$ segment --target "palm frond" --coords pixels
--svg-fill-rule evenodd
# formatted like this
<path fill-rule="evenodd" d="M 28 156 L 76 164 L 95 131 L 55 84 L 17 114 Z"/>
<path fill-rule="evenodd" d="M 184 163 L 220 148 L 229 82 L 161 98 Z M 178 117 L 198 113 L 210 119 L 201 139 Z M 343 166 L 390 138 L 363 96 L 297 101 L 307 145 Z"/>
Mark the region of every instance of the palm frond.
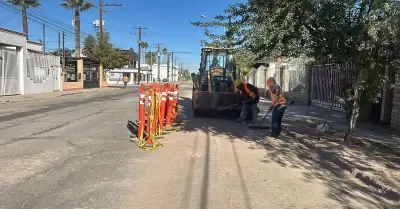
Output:
<path fill-rule="evenodd" d="M 90 2 L 83 2 L 83 4 L 81 6 L 80 10 L 81 12 L 86 11 L 95 6 L 95 5 Z"/>
<path fill-rule="evenodd" d="M 66 2 L 64 2 L 60 4 L 61 6 L 67 9 L 73 9 L 76 7 L 74 5 Z"/>
<path fill-rule="evenodd" d="M 21 7 L 23 6 L 27 8 L 31 8 L 31 7 L 33 8 L 41 6 L 40 1 L 38 0 L 24 0 L 26 1 L 18 0 L 8 0 L 6 1 L 16 6 L 20 6 Z"/>

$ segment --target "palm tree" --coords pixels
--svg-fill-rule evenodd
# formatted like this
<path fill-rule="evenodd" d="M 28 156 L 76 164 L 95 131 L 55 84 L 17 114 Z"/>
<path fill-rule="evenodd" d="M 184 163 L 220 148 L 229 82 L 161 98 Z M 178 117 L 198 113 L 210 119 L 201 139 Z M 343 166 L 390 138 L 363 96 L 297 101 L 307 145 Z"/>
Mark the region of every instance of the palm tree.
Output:
<path fill-rule="evenodd" d="M 169 54 L 168 53 L 168 52 L 167 48 L 163 48 L 162 51 L 162 52 L 164 55 L 164 63 L 165 61 L 165 55 Z"/>
<path fill-rule="evenodd" d="M 146 61 L 147 63 L 152 65 L 156 63 L 157 58 L 157 54 L 153 52 L 148 52 L 147 54 L 146 52 L 145 58 L 146 56 Z"/>
<path fill-rule="evenodd" d="M 75 44 L 76 50 L 75 57 L 80 57 L 80 12 L 83 12 L 88 10 L 93 7 L 94 7 L 94 4 L 91 3 L 84 0 L 63 0 L 63 3 L 61 3 L 61 6 L 67 9 L 74 10 L 75 14 Z"/>
<path fill-rule="evenodd" d="M 41 6 L 40 1 L 38 0 L 6 0 L 9 2 L 16 6 L 17 6 L 21 7 L 22 11 L 22 17 L 23 31 L 27 36 L 27 40 L 28 38 L 28 29 L 27 12 L 27 8 L 35 8 Z"/>
<path fill-rule="evenodd" d="M 148 43 L 146 42 L 141 42 L 140 45 L 143 50 L 143 51 L 146 56 L 146 50 L 148 47 Z M 146 62 L 146 59 L 143 60 Z"/>

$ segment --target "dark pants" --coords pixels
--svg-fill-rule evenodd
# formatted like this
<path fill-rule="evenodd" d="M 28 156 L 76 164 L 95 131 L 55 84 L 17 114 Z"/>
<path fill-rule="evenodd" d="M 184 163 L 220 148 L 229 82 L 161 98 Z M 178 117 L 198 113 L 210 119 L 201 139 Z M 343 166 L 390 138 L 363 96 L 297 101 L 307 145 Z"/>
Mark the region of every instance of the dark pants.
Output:
<path fill-rule="evenodd" d="M 244 103 L 241 110 L 240 117 L 237 119 L 239 122 L 243 122 L 247 117 L 249 112 L 251 111 L 252 115 L 252 121 L 255 122 L 256 122 L 257 116 L 257 104 L 254 104 Z"/>
<path fill-rule="evenodd" d="M 283 118 L 286 107 L 284 106 L 278 106 L 280 107 L 275 107 L 272 109 L 271 128 L 271 135 L 274 136 L 279 136 L 281 132 L 281 128 L 282 118 Z"/>
<path fill-rule="evenodd" d="M 124 88 L 128 87 L 127 86 L 127 82 L 124 82 Z"/>

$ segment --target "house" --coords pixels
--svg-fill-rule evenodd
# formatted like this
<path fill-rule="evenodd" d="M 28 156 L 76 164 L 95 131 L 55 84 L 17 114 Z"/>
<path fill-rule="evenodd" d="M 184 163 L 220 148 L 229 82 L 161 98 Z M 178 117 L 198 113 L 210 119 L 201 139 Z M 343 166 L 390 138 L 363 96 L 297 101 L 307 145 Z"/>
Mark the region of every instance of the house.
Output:
<path fill-rule="evenodd" d="M 107 71 L 107 83 L 110 85 L 116 85 L 123 84 L 123 78 L 126 74 L 128 77 L 128 84 L 137 84 L 139 79 L 139 72 L 138 68 L 134 68 L 133 66 L 128 65 L 123 68 L 117 69 L 111 69 Z M 152 77 L 153 79 L 149 66 L 148 66 L 144 64 L 142 66 L 141 64 L 140 78 L 140 82 L 152 82 Z"/>
<path fill-rule="evenodd" d="M 59 57 L 42 52 L 42 48 L 41 43 L 39 43 L 27 40 L 26 34 L 21 33 L 3 28 L 0 28 L 0 96 L 11 95 L 19 95 L 57 91 L 62 91 L 62 86 L 60 62 Z"/>
<path fill-rule="evenodd" d="M 178 68 L 174 66 L 173 70 L 171 63 L 168 67 L 168 64 L 160 64 L 160 69 L 158 72 L 158 64 L 154 64 L 151 66 L 152 72 L 152 77 L 155 79 L 160 78 L 161 81 L 165 79 L 167 79 L 170 81 L 178 81 L 178 77 L 179 75 L 178 70 L 179 70 Z"/>

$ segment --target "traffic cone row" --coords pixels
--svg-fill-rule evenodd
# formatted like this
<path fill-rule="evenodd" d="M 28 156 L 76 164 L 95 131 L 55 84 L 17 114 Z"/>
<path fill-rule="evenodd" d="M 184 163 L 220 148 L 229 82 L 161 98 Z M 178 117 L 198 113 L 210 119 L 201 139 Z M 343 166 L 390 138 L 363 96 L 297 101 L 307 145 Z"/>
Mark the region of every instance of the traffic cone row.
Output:
<path fill-rule="evenodd" d="M 156 149 L 162 147 L 163 145 L 157 142 L 157 139 L 163 137 L 163 132 L 174 131 L 178 131 L 173 126 L 177 120 L 178 113 L 179 93 L 179 89 L 178 84 L 152 84 L 146 93 L 144 84 L 141 84 L 140 88 L 139 105 L 139 119 L 137 122 L 137 130 L 138 146 L 143 149 L 148 150 Z M 147 116 L 146 113 L 146 102 L 147 104 Z M 146 100 L 146 94 L 147 96 L 147 103 Z"/>

